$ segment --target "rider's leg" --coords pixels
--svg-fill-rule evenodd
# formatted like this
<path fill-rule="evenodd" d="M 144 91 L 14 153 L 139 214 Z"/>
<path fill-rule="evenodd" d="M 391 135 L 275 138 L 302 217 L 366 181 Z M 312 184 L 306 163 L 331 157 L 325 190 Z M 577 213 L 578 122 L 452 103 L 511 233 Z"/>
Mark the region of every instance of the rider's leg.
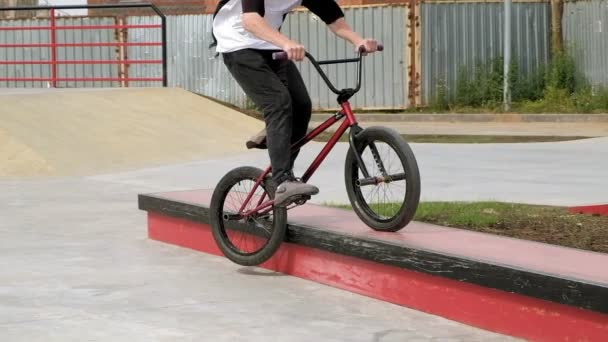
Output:
<path fill-rule="evenodd" d="M 272 178 L 278 186 L 276 193 L 276 203 L 280 204 L 290 197 L 302 194 L 318 194 L 318 189 L 313 186 L 293 181 L 291 173 L 291 158 L 290 154 L 292 135 L 292 100 L 288 89 L 280 78 L 279 74 L 287 74 L 282 69 L 286 64 L 271 60 L 271 53 L 252 50 L 241 50 L 232 53 L 224 54 L 224 61 L 228 69 L 245 92 L 254 102 L 258 108 L 262 110 L 266 125 L 268 150 L 272 168 Z"/>
<path fill-rule="evenodd" d="M 278 67 L 277 74 L 283 83 L 288 88 L 292 102 L 292 112 L 293 118 L 291 143 L 293 144 L 303 138 L 306 134 L 311 119 L 312 107 L 311 101 L 306 87 L 298 70 L 293 62 L 289 62 L 285 67 Z M 252 136 L 247 140 L 246 145 L 248 149 L 254 148 L 258 148 L 262 149 L 267 148 L 266 143 L 266 128 Z M 292 167 L 299 153 L 299 149 L 291 156 L 291 167 Z"/>
<path fill-rule="evenodd" d="M 294 143 L 305 137 L 311 117 L 312 107 L 310 98 L 304 82 L 299 71 L 293 62 L 289 61 L 285 69 L 288 82 L 287 84 L 292 101 L 292 113 L 293 117 L 292 134 L 291 142 Z M 298 150 L 291 156 L 291 166 L 292 168 L 300 151 Z"/>

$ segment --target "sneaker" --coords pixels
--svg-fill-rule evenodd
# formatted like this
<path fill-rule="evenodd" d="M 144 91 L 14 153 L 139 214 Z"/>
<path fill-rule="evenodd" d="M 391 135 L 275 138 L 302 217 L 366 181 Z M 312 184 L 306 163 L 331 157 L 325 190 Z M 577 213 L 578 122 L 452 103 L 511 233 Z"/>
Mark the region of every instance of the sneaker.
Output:
<path fill-rule="evenodd" d="M 275 205 L 279 206 L 283 206 L 289 203 L 290 200 L 298 197 L 315 195 L 319 193 L 319 189 L 313 185 L 307 184 L 297 180 L 286 180 L 278 186 L 275 192 L 275 197 L 274 201 Z"/>
<path fill-rule="evenodd" d="M 257 148 L 258 149 L 267 149 L 266 140 L 266 129 L 264 129 L 251 137 L 249 139 L 246 143 L 246 147 L 249 149 Z"/>

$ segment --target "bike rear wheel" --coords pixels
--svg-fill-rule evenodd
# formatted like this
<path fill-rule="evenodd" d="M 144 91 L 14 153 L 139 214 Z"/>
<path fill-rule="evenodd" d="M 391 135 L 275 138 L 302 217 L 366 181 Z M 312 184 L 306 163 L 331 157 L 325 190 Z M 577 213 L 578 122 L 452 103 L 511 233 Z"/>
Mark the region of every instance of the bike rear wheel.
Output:
<path fill-rule="evenodd" d="M 397 231 L 407 226 L 414 216 L 419 203 L 420 193 L 420 177 L 417 162 L 411 149 L 405 140 L 394 130 L 384 127 L 370 127 L 357 134 L 355 139 L 356 151 L 351 147 L 347 154 L 345 166 L 345 183 L 349 199 L 354 211 L 362 221 L 374 230 L 383 231 Z M 359 166 L 356 153 L 359 154 L 369 174 L 366 178 Z"/>
<path fill-rule="evenodd" d="M 240 218 L 236 216 L 254 187 L 257 179 L 263 174 L 262 170 L 252 167 L 239 167 L 229 172 L 220 180 L 213 194 L 210 206 L 210 219 L 214 238 L 219 248 L 226 257 L 235 263 L 245 266 L 253 266 L 261 264 L 272 257 L 283 241 L 286 233 L 287 211 L 285 207 L 271 207 L 269 212 L 262 215 L 256 214 L 246 218 Z M 244 210 L 245 211 L 254 209 L 261 203 L 274 198 L 274 185 L 268 177 L 257 188 Z"/>

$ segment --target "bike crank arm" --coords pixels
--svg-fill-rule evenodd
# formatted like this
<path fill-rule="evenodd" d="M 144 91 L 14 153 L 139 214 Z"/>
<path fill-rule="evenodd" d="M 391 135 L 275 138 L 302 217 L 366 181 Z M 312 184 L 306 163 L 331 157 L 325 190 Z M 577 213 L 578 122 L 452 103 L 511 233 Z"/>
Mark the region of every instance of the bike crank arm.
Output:
<path fill-rule="evenodd" d="M 244 219 L 250 219 L 250 217 L 254 214 L 249 215 L 245 215 L 241 214 L 242 215 L 236 214 L 223 214 L 223 219 L 227 221 L 238 221 Z M 269 208 L 267 211 L 261 212 L 258 215 L 254 216 L 258 219 L 263 218 L 261 219 L 266 218 L 271 215 L 266 215 L 271 211 Z"/>
<path fill-rule="evenodd" d="M 356 181 L 356 185 L 359 186 L 377 185 L 381 183 L 390 183 L 392 182 L 406 179 L 406 177 L 405 173 L 399 173 L 399 174 L 384 176 L 371 177 L 360 179 Z"/>

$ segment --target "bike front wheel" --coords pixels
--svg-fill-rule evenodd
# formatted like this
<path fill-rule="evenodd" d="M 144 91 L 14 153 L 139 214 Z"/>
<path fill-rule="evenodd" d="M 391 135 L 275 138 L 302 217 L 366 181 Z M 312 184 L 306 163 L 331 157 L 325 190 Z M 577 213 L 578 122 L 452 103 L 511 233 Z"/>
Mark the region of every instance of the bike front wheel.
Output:
<path fill-rule="evenodd" d="M 405 140 L 394 130 L 384 127 L 371 127 L 365 129 L 355 136 L 356 151 L 351 147 L 347 154 L 345 165 L 345 183 L 348 196 L 354 211 L 363 222 L 374 230 L 395 232 L 407 226 L 414 217 L 419 203 L 421 188 L 418 164 L 412 150 Z M 368 172 L 368 178 L 364 175 L 359 165 L 357 153 Z"/>
<path fill-rule="evenodd" d="M 239 167 L 227 173 L 219 182 L 214 191 L 210 205 L 210 221 L 212 226 L 213 236 L 218 246 L 225 256 L 236 264 L 247 266 L 259 265 L 272 257 L 285 238 L 287 221 L 287 211 L 285 207 L 270 207 L 266 212 L 262 211 L 242 219 L 238 215 L 245 202 L 243 213 L 252 210 L 262 203 L 274 198 L 274 185 L 270 179 L 266 179 L 253 191 L 257 179 L 263 174 L 262 170 L 252 167 Z M 246 201 L 251 194 L 250 201 Z"/>

